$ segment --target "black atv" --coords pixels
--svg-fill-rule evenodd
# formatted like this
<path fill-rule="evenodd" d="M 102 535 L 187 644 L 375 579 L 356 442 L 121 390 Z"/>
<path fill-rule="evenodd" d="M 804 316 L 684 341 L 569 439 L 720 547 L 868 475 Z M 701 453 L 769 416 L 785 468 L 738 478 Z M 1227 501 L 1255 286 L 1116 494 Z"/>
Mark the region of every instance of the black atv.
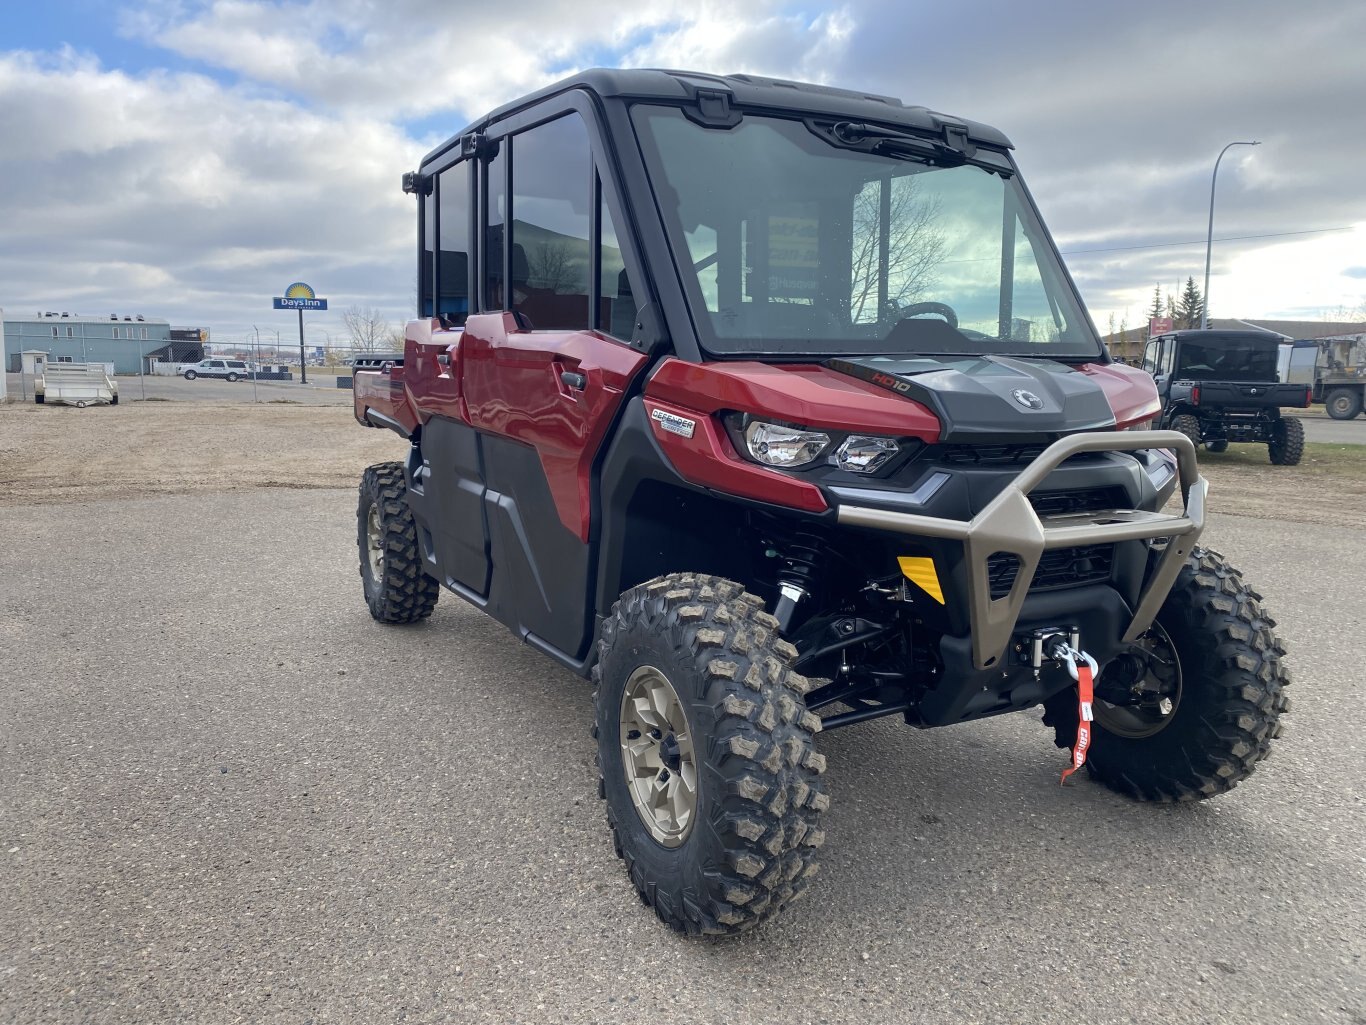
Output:
<path fill-rule="evenodd" d="M 1148 340 L 1142 367 L 1153 375 L 1164 408 L 1158 425 L 1184 433 L 1197 447 L 1203 444 L 1212 454 L 1226 451 L 1230 443 L 1266 444 L 1271 464 L 1296 466 L 1301 460 L 1304 442 L 1303 423 L 1296 417 L 1282 416 L 1282 407 L 1307 408 L 1312 398 L 1311 386 L 1278 383 L 1278 337 L 1264 332 L 1227 330 L 1187 330 L 1167 333 Z"/>

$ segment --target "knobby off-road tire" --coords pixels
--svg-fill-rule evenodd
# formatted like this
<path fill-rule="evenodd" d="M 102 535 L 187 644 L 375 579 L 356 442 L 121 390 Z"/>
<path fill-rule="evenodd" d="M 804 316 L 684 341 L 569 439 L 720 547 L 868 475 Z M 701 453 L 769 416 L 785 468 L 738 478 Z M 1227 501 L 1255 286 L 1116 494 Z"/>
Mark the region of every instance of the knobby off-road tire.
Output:
<path fill-rule="evenodd" d="M 1098 709 L 1087 764 L 1090 775 L 1116 791 L 1144 801 L 1189 802 L 1225 793 L 1250 775 L 1269 753 L 1271 740 L 1281 733 L 1280 716 L 1290 709 L 1284 690 L 1291 683 L 1282 662 L 1285 652 L 1274 632 L 1275 621 L 1262 608 L 1259 595 L 1246 586 L 1239 572 L 1213 551 L 1195 548 L 1183 568 L 1172 591 L 1156 617 L 1178 656 L 1182 682 L 1180 696 L 1161 730 L 1143 738 L 1121 737 L 1107 730 Z M 1054 728 L 1056 746 L 1070 749 L 1075 742 L 1078 716 L 1076 691 L 1068 688 L 1045 703 L 1044 724 Z"/>
<path fill-rule="evenodd" d="M 1174 418 L 1171 425 L 1171 429 L 1186 435 L 1198 450 L 1202 442 L 1202 435 L 1199 418 L 1193 415 L 1183 414 Z"/>
<path fill-rule="evenodd" d="M 1325 407 L 1328 414 L 1331 418 L 1339 420 L 1351 420 L 1362 412 L 1362 397 L 1360 392 L 1352 389 L 1341 388 L 1329 391 L 1325 399 Z"/>
<path fill-rule="evenodd" d="M 763 602 L 734 582 L 702 574 L 681 573 L 658 578 L 624 592 L 603 626 L 594 678 L 600 797 L 604 797 L 614 844 L 643 902 L 674 930 L 688 934 L 735 934 L 756 926 L 802 893 L 817 870 L 816 852 L 825 839 L 819 821 L 829 802 L 820 782 L 826 761 L 812 746 L 821 721 L 805 707 L 808 680 L 790 668 L 796 649 L 777 635 L 777 620 L 763 610 Z M 651 667 L 668 679 L 686 716 L 696 771 L 696 808 L 685 837 L 671 848 L 655 840 L 634 803 L 623 751 L 623 693 L 642 667 Z"/>
<path fill-rule="evenodd" d="M 1270 462 L 1275 465 L 1296 465 L 1301 461 L 1304 443 L 1304 429 L 1301 421 L 1294 417 L 1282 417 L 1273 428 L 1273 440 L 1267 445 Z"/>
<path fill-rule="evenodd" d="M 402 463 L 390 462 L 370 466 L 364 472 L 360 486 L 357 515 L 360 570 L 366 602 L 374 619 L 389 624 L 410 624 L 429 617 L 439 597 L 439 583 L 423 571 L 415 524 L 406 500 L 406 482 Z"/>

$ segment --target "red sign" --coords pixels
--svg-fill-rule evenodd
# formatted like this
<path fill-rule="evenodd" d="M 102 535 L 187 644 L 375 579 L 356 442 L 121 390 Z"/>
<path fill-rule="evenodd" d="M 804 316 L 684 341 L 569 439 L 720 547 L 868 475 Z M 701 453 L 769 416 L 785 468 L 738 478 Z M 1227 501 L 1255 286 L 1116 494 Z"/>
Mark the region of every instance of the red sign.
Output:
<path fill-rule="evenodd" d="M 1149 324 L 1149 331 L 1150 337 L 1172 331 L 1174 323 L 1172 318 L 1159 318 L 1155 317 L 1150 319 Z"/>

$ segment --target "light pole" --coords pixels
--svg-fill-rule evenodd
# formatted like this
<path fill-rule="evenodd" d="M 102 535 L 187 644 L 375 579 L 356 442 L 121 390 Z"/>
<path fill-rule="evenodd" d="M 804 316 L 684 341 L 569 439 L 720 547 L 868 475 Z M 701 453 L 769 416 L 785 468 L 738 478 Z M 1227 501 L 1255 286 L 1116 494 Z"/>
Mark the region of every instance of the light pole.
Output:
<path fill-rule="evenodd" d="M 1221 151 L 1216 161 L 1212 177 L 1207 240 L 1206 262 L 1202 303 L 1201 330 L 1206 329 L 1207 324 L 1209 279 L 1210 273 L 1215 196 L 1215 189 L 1219 164 L 1227 150 L 1234 146 L 1252 146 L 1261 145 L 1260 141 L 1235 141 L 1227 144 Z"/>

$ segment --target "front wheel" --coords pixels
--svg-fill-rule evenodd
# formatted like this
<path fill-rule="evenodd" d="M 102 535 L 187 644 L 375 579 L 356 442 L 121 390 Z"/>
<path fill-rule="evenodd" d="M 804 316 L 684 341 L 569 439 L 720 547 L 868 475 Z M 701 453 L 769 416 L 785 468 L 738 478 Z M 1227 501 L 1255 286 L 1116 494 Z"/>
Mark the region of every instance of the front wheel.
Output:
<path fill-rule="evenodd" d="M 1271 740 L 1281 733 L 1280 716 L 1290 708 L 1284 689 L 1291 683 L 1282 661 L 1284 650 L 1274 632 L 1275 621 L 1262 608 L 1259 595 L 1246 586 L 1240 574 L 1217 553 L 1197 548 L 1192 552 L 1151 628 L 1131 655 L 1124 655 L 1104 668 L 1098 678 L 1092 746 L 1086 763 L 1091 775 L 1114 790 L 1144 801 L 1193 801 L 1225 793 L 1247 777 L 1269 753 Z M 1071 749 L 1076 739 L 1078 716 L 1076 692 L 1069 688 L 1045 702 L 1044 724 L 1054 727 L 1056 746 Z M 1115 699 L 1113 673 L 1125 674 L 1133 700 L 1109 702 L 1100 698 L 1104 693 Z M 1127 662 L 1138 671 L 1125 671 Z"/>
<path fill-rule="evenodd" d="M 1346 388 L 1339 388 L 1329 392 L 1325 400 L 1325 407 L 1328 414 L 1331 418 L 1341 420 L 1350 420 L 1356 417 L 1362 410 L 1362 395 L 1360 391 Z"/>
<path fill-rule="evenodd" d="M 197 375 L 195 371 L 191 370 L 184 371 L 184 379 L 188 381 L 192 381 L 196 379 Z"/>
<path fill-rule="evenodd" d="M 357 514 L 360 569 L 365 599 L 373 618 L 383 623 L 408 624 L 430 617 L 439 596 L 439 584 L 423 570 L 423 559 L 417 539 L 416 525 L 406 499 L 406 482 L 402 463 L 388 462 L 367 467 L 362 478 Z"/>
<path fill-rule="evenodd" d="M 1207 452 L 1218 454 L 1227 451 L 1229 444 L 1228 439 L 1217 439 L 1206 442 Z"/>
<path fill-rule="evenodd" d="M 1268 443 L 1268 451 L 1270 462 L 1275 465 L 1296 465 L 1301 461 L 1304 444 L 1304 429 L 1301 421 L 1294 417 L 1282 417 L 1273 427 L 1272 441 Z"/>
<path fill-rule="evenodd" d="M 604 623 L 593 678 L 599 783 L 615 845 L 643 902 L 669 927 L 686 934 L 733 934 L 752 928 L 801 894 L 817 870 L 816 852 L 824 840 L 819 814 L 829 805 L 819 779 L 826 763 L 811 741 L 821 722 L 804 704 L 808 681 L 790 668 L 796 649 L 777 635 L 777 621 L 737 583 L 703 574 L 684 573 L 661 577 L 624 592 Z"/>

